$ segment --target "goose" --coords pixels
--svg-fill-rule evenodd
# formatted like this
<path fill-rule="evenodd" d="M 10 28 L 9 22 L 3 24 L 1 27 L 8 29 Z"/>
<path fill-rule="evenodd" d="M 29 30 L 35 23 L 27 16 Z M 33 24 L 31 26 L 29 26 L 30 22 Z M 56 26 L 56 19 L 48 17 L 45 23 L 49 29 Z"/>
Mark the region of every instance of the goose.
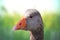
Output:
<path fill-rule="evenodd" d="M 30 33 L 30 40 L 44 40 L 44 30 L 43 23 L 41 15 L 38 10 L 34 9 L 30 9 L 26 10 L 25 14 L 21 19 L 16 25 L 16 26 L 13 27 L 13 30 L 23 30 L 31 32 Z"/>

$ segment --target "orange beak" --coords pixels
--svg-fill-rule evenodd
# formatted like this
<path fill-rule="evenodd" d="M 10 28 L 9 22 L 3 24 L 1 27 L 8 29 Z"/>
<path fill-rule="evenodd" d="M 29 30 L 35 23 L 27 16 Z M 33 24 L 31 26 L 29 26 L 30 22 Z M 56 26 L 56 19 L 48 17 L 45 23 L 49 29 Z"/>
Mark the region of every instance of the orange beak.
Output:
<path fill-rule="evenodd" d="M 26 27 L 26 18 L 22 18 L 18 23 L 13 29 L 14 30 L 25 29 Z"/>

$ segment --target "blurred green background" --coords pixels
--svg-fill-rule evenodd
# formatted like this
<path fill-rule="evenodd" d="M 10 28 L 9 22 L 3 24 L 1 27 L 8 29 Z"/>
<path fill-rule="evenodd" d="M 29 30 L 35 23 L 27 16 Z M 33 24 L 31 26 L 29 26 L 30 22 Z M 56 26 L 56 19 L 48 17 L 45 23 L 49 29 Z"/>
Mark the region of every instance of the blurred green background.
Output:
<path fill-rule="evenodd" d="M 17 15 L 17 11 L 16 13 L 15 11 L 13 16 L 11 15 L 9 15 L 9 14 L 3 6 L 3 10 L 2 8 L 3 12 L 2 16 L 0 13 L 0 40 L 29 40 L 30 38 L 29 32 L 27 31 L 21 30 L 13 31 L 12 29 L 15 24 L 16 26 L 16 24 L 20 19 L 22 16 L 18 14 Z M 60 40 L 60 16 L 59 12 L 54 12 L 56 13 L 52 12 L 44 12 L 44 16 L 43 14 L 42 17 L 44 25 L 44 40 Z"/>
<path fill-rule="evenodd" d="M 13 12 L 13 15 L 9 15 L 12 14 L 12 13 L 11 13 L 6 9 L 7 7 L 5 9 L 5 6 L 3 6 L 3 3 L 6 4 L 4 3 L 4 0 L 3 0 L 3 3 L 2 3 L 2 0 L 0 0 L 0 40 L 29 40 L 30 39 L 30 34 L 29 34 L 29 31 L 24 31 L 24 30 L 17 30 L 17 31 L 14 31 L 12 29 L 14 25 L 16 25 L 17 22 L 20 20 L 21 17 L 23 16 L 21 15 L 19 13 L 15 11 Z M 60 1 L 59 0 L 54 0 L 53 1 L 52 0 L 50 1 L 49 0 L 48 1 L 46 0 L 47 3 L 45 5 L 43 4 L 42 5 L 40 4 L 43 9 L 43 6 L 42 5 L 44 5 L 45 7 L 44 8 L 46 7 L 47 8 L 50 9 L 50 6 L 51 6 L 51 10 L 54 9 L 53 11 L 47 11 L 47 9 L 45 9 L 43 10 L 43 15 L 42 15 L 43 23 L 44 23 L 44 40 L 60 40 L 60 6 L 59 5 L 60 4 Z M 51 5 L 50 4 L 48 4 L 49 2 L 51 3 Z M 15 2 L 13 1 L 12 3 Z M 16 4 L 15 6 L 18 5 Z M 41 3 L 43 3 L 43 1 Z M 8 1 L 7 1 L 9 3 Z M 49 5 L 47 6 L 47 5 Z M 18 2 L 17 2 L 18 3 Z M 32 2 L 33 3 L 33 2 Z M 9 5 L 9 4 L 8 4 Z M 45 5 L 46 5 L 46 6 Z M 27 7 L 28 7 L 28 6 Z M 39 6 L 40 7 L 40 6 Z M 14 7 L 13 7 L 14 8 Z M 17 7 L 16 8 L 17 8 Z M 38 9 L 39 9 L 39 8 Z"/>

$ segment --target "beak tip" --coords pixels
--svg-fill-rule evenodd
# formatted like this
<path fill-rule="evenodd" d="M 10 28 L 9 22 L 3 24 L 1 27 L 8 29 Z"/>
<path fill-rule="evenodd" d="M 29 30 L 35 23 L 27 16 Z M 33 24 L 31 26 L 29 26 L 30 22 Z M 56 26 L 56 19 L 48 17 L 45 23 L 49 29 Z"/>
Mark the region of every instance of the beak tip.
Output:
<path fill-rule="evenodd" d="M 16 26 L 14 26 L 12 30 L 15 31 L 16 30 Z"/>

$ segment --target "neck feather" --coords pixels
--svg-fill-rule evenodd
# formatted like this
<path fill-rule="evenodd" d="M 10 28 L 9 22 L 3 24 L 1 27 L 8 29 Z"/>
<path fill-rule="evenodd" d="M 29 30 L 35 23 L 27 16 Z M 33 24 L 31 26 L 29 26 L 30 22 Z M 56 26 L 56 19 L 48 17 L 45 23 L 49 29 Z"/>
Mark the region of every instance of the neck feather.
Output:
<path fill-rule="evenodd" d="M 31 31 L 30 36 L 30 40 L 44 40 L 44 36 L 43 29 L 39 29 L 39 27 L 37 30 L 33 31 Z"/>

